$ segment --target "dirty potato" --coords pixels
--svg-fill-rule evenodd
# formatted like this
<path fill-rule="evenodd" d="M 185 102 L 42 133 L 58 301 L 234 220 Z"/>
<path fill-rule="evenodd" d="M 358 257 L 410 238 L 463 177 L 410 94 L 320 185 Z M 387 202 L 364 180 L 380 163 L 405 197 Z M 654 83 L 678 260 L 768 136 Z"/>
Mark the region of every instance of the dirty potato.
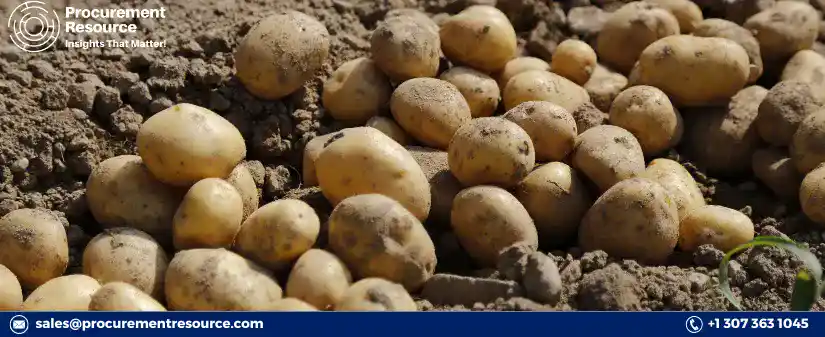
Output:
<path fill-rule="evenodd" d="M 500 117 L 485 117 L 475 119 L 457 131 L 450 144 L 448 151 L 448 162 L 450 171 L 464 186 L 472 186 L 484 184 L 491 184 L 506 187 L 514 186 L 532 170 L 535 164 L 535 149 L 529 134 L 516 124 Z"/>
<path fill-rule="evenodd" d="M 335 307 L 335 311 L 417 311 L 418 309 L 410 294 L 400 285 L 381 278 L 365 278 L 355 283 L 349 287 Z"/>
<path fill-rule="evenodd" d="M 752 163 L 752 169 L 755 176 L 778 196 L 784 200 L 794 203 L 798 198 L 798 193 L 802 178 L 802 176 L 797 170 L 787 151 L 777 148 L 767 148 L 758 150 L 753 154 Z"/>
<path fill-rule="evenodd" d="M 343 261 L 333 254 L 321 249 L 310 249 L 297 260 L 290 273 L 286 286 L 286 296 L 301 300 L 321 310 L 331 309 L 339 301 L 352 282 L 351 273 Z"/>
<path fill-rule="evenodd" d="M 652 156 L 660 153 L 677 145 L 681 140 L 684 130 L 682 117 L 678 110 L 674 108 L 666 94 L 653 86 L 640 85 L 631 87 L 621 92 L 612 103 L 609 115 L 609 123 L 622 128 L 633 134 L 639 142 L 645 155 Z"/>
<path fill-rule="evenodd" d="M 431 26 L 426 22 L 407 16 L 395 16 L 380 22 L 372 34 L 370 42 L 370 51 L 375 64 L 393 81 L 400 82 L 419 77 L 432 77 L 436 76 L 440 62 L 440 53 L 439 49 L 441 42 L 438 32 L 433 31 Z"/>
<path fill-rule="evenodd" d="M 450 59 L 488 73 L 492 73 L 501 70 L 507 62 L 516 56 L 517 46 L 517 38 L 515 30 L 509 20 L 496 8 L 489 6 L 472 6 L 451 17 L 441 24 L 440 33 L 441 47 L 445 55 Z"/>
<path fill-rule="evenodd" d="M 697 24 L 693 32 L 693 36 L 706 37 L 713 37 L 726 38 L 735 42 L 742 46 L 748 55 L 750 69 L 747 83 L 753 83 L 763 74 L 763 63 L 759 43 L 750 31 L 740 26 L 733 22 L 721 19 L 712 18 L 701 21 Z"/>
<path fill-rule="evenodd" d="M 790 153 L 794 163 L 799 172 L 803 174 L 810 172 L 825 161 L 825 148 L 822 147 L 825 142 L 825 106 L 809 115 L 801 122 L 793 137 L 790 149 Z"/>
<path fill-rule="evenodd" d="M 645 163 L 643 151 L 637 139 L 628 131 L 619 127 L 611 125 L 601 125 L 589 129 L 578 136 L 571 155 L 572 161 L 572 166 L 580 171 L 596 185 L 601 191 L 605 191 L 620 181 L 637 176 L 645 170 Z"/>
<path fill-rule="evenodd" d="M 437 34 L 439 33 L 440 27 L 425 13 L 413 8 L 397 8 L 388 11 L 385 15 L 384 20 L 389 19 L 394 17 L 405 16 L 419 21 L 430 29 Z"/>
<path fill-rule="evenodd" d="M 346 62 L 333 72 L 323 85 L 322 102 L 331 117 L 346 124 L 361 125 L 372 117 L 377 115 L 386 107 L 392 93 L 392 88 L 388 78 L 382 72 L 371 59 L 363 57 Z"/>
<path fill-rule="evenodd" d="M 783 70 L 780 79 L 782 81 L 795 80 L 810 83 L 815 90 L 814 91 L 821 94 L 820 97 L 825 101 L 825 56 L 811 50 L 802 50 L 798 52 L 788 61 Z"/>
<path fill-rule="evenodd" d="M 825 165 L 821 165 L 806 174 L 802 181 L 799 193 L 799 201 L 804 214 L 812 221 L 821 225 L 825 225 L 825 206 L 823 206 L 823 200 L 825 200 Z"/>
<path fill-rule="evenodd" d="M 503 98 L 505 109 L 509 110 L 524 102 L 531 101 L 547 101 L 560 106 L 569 111 L 574 110 L 582 104 L 589 101 L 590 97 L 585 89 L 573 82 L 559 75 L 546 71 L 532 70 L 520 73 L 511 78 L 504 89 Z"/>
<path fill-rule="evenodd" d="M 163 287 L 164 277 L 168 263 L 168 258 L 162 247 L 148 234 L 132 228 L 112 228 L 92 238 L 85 248 L 82 261 L 83 273 L 94 278 L 102 284 L 118 281 L 128 283 L 157 299 L 163 299 Z"/>
<path fill-rule="evenodd" d="M 267 204 L 258 209 L 244 221 L 234 241 L 234 249 L 242 255 L 271 270 L 279 271 L 286 268 L 305 252 L 315 245 L 320 231 L 320 220 L 314 209 L 305 202 L 297 199 L 280 199 Z"/>
<path fill-rule="evenodd" d="M 671 159 L 657 158 L 650 162 L 644 173 L 640 174 L 640 177 L 649 179 L 656 182 L 664 188 L 670 195 L 672 200 L 676 205 L 679 219 L 683 219 L 691 211 L 706 204 L 704 197 L 698 185 L 690 173 L 679 163 Z"/>
<path fill-rule="evenodd" d="M 535 148 L 536 162 L 562 161 L 572 150 L 578 133 L 575 120 L 571 114 L 563 108 L 550 102 L 536 101 L 530 101 L 520 104 L 506 113 L 503 118 L 513 122 L 522 128 L 530 137 Z"/>
<path fill-rule="evenodd" d="M 586 43 L 579 40 L 567 39 L 557 46 L 552 56 L 551 67 L 553 72 L 562 76 L 580 85 L 584 85 L 590 78 L 594 71 L 597 64 L 597 56 L 595 51 Z"/>
<path fill-rule="evenodd" d="M 694 32 L 696 26 L 703 20 L 703 16 L 701 8 L 695 3 L 689 0 L 644 0 L 644 1 L 655 4 L 671 12 L 677 20 L 682 34 L 689 34 Z"/>
<path fill-rule="evenodd" d="M 158 301 L 131 284 L 122 282 L 110 282 L 105 284 L 92 295 L 89 307 L 89 311 L 147 311 L 158 312 L 167 310 Z"/>
<path fill-rule="evenodd" d="M 23 291 L 18 279 L 13 272 L 0 263 L 0 284 L 5 285 L 0 290 L 0 311 L 15 311 L 20 310 L 23 302 Z"/>
<path fill-rule="evenodd" d="M 467 67 L 453 67 L 440 75 L 440 79 L 455 85 L 465 99 L 470 108 L 472 118 L 484 117 L 488 117 L 493 115 L 497 108 L 501 97 L 500 90 L 495 80 L 486 74 Z"/>
<path fill-rule="evenodd" d="M 617 70 L 625 74 L 630 72 L 643 50 L 655 41 L 665 37 L 680 34 L 679 22 L 670 11 L 648 2 L 634 1 L 624 5 L 609 16 L 598 36 L 596 44 L 596 51 L 600 60 Z"/>
<path fill-rule="evenodd" d="M 809 83 L 796 80 L 780 82 L 771 88 L 759 106 L 757 118 L 755 122 L 758 132 L 762 139 L 772 145 L 779 146 L 786 146 L 791 144 L 801 122 L 809 115 L 820 109 L 825 103 L 825 96 L 815 92 L 816 88 Z"/>
<path fill-rule="evenodd" d="M 681 222 L 678 246 L 684 251 L 693 251 L 702 245 L 709 244 L 722 251 L 727 252 L 754 239 L 754 225 L 748 216 L 734 209 L 716 205 L 705 205 L 690 212 Z"/>
<path fill-rule="evenodd" d="M 503 90 L 511 78 L 523 72 L 533 70 L 550 71 L 551 69 L 550 64 L 543 60 L 535 57 L 524 56 L 515 58 L 507 62 L 502 70 L 496 75 L 499 88 Z"/>
<path fill-rule="evenodd" d="M 600 64 L 597 64 L 590 79 L 582 86 L 587 91 L 592 103 L 599 109 L 603 111 L 609 111 L 612 104 L 616 96 L 628 86 L 628 79 L 622 74 L 615 72 Z M 578 130 L 582 132 L 585 130 Z"/>
<path fill-rule="evenodd" d="M 430 78 L 415 78 L 407 81 L 398 86 L 392 96 L 390 103 L 391 113 L 400 126 L 410 135 L 420 142 L 431 147 L 445 149 L 453 136 L 458 129 L 472 118 L 472 113 L 466 100 L 456 86 L 446 81 Z"/>
<path fill-rule="evenodd" d="M 760 45 L 760 49 L 766 66 L 782 63 L 794 55 L 798 51 L 811 48 L 817 38 L 820 18 L 816 10 L 808 2 L 796 1 L 777 1 L 775 5 L 764 10 L 748 18 L 743 27 L 753 32 Z"/>
<path fill-rule="evenodd" d="M 176 212 L 173 222 L 173 242 L 176 249 L 180 250 L 198 248 L 213 248 L 230 247 L 236 236 L 243 220 L 243 201 L 241 195 L 231 184 L 224 180 L 216 178 L 207 178 L 196 183 L 188 190 Z"/>
<path fill-rule="evenodd" d="M 304 148 L 302 159 L 302 174 L 303 186 L 309 187 L 318 186 L 318 180 L 316 170 L 316 161 L 325 147 L 326 143 L 329 142 L 336 133 L 327 133 L 329 134 L 319 135 L 308 141 Z M 338 132 L 344 132 L 348 129 L 345 129 Z"/>
<path fill-rule="evenodd" d="M 225 180 L 234 187 L 240 195 L 243 205 L 243 219 L 245 219 L 259 207 L 260 194 L 254 179 L 247 163 L 243 163 L 235 167 L 235 168 Z"/>
<path fill-rule="evenodd" d="M 88 276 L 81 274 L 62 276 L 50 280 L 44 283 L 32 291 L 23 303 L 22 308 L 23 311 L 88 311 L 92 296 L 101 286 L 96 280 Z"/>
<path fill-rule="evenodd" d="M 59 218 L 47 210 L 38 208 L 36 209 L 20 209 L 11 211 L 0 219 L 0 263 L 10 270 L 17 278 L 24 289 L 31 290 L 64 273 L 69 263 L 69 250 L 65 229 Z"/>
<path fill-rule="evenodd" d="M 409 144 L 411 141 L 410 137 L 392 118 L 381 116 L 376 116 L 371 118 L 367 121 L 365 126 L 374 128 L 385 134 L 394 140 L 399 144 L 403 146 Z"/>

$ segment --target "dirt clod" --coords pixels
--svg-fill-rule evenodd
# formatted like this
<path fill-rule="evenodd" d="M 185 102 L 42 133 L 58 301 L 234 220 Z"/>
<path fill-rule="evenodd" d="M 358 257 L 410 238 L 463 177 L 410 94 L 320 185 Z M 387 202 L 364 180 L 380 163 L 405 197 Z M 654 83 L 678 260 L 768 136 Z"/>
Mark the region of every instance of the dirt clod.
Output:
<path fill-rule="evenodd" d="M 420 296 L 437 305 L 460 305 L 471 307 L 476 303 L 488 303 L 493 302 L 500 298 L 506 299 L 523 296 L 523 291 L 520 285 L 513 281 L 479 278 L 447 274 L 436 274 L 426 282 Z"/>

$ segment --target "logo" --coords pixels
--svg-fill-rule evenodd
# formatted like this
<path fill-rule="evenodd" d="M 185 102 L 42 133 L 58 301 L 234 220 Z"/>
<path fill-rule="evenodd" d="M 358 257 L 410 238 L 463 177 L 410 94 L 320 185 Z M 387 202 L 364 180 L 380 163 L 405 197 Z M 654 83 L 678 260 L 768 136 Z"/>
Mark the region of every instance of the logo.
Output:
<path fill-rule="evenodd" d="M 7 23 L 10 32 L 12 42 L 19 48 L 27 52 L 41 52 L 53 46 L 57 40 L 60 33 L 60 22 L 56 11 L 50 11 L 46 9 L 46 3 L 39 1 L 27 1 L 17 6 L 12 12 Z"/>
<path fill-rule="evenodd" d="M 703 322 L 700 317 L 694 316 L 690 316 L 686 321 L 685 325 L 688 332 L 694 334 L 700 332 L 703 328 Z"/>
<path fill-rule="evenodd" d="M 16 315 L 11 318 L 9 325 L 10 330 L 15 334 L 19 335 L 26 333 L 29 327 L 29 323 L 26 317 L 20 315 Z"/>

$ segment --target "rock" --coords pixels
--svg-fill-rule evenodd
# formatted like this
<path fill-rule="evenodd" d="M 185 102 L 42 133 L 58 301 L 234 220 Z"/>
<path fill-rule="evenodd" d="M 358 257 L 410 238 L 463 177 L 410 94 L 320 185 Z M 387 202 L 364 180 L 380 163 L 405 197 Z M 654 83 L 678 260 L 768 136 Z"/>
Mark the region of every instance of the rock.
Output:
<path fill-rule="evenodd" d="M 583 272 L 588 273 L 600 269 L 604 268 L 607 264 L 608 260 L 608 255 L 606 252 L 599 250 L 585 253 L 584 254 L 581 259 L 581 267 Z"/>
<path fill-rule="evenodd" d="M 637 310 L 641 309 L 641 304 L 640 297 L 641 291 L 636 278 L 624 271 L 616 264 L 610 264 L 609 266 L 591 273 L 584 276 L 581 282 L 578 297 L 578 309 L 583 310 L 615 310 L 622 311 Z"/>
<path fill-rule="evenodd" d="M 540 252 L 533 252 L 527 256 L 522 282 L 525 292 L 529 298 L 538 302 L 553 305 L 557 304 L 560 299 L 563 287 L 558 268 L 552 258 Z"/>
<path fill-rule="evenodd" d="M 535 247 L 528 243 L 524 242 L 518 242 L 502 250 L 499 254 L 497 265 L 498 272 L 505 278 L 520 283 L 524 274 L 527 261 L 527 256 L 531 253 L 535 251 Z"/>
<path fill-rule="evenodd" d="M 437 305 L 462 305 L 470 307 L 479 302 L 484 303 L 490 303 L 500 298 L 507 299 L 515 297 L 519 297 L 523 295 L 523 290 L 516 282 L 510 281 L 477 278 L 447 274 L 436 274 L 426 282 L 421 293 L 421 297 Z"/>

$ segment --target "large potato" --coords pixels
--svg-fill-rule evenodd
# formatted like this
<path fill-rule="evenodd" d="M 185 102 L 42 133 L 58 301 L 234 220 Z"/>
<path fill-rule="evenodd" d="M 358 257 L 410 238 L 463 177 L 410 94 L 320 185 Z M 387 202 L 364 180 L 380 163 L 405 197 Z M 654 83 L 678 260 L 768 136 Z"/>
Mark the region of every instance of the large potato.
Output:
<path fill-rule="evenodd" d="M 69 263 L 69 249 L 65 229 L 62 223 L 54 214 L 42 209 L 17 209 L 0 218 L 0 260 L 0 264 L 8 268 L 18 279 L 23 288 L 31 290 L 64 273 Z"/>
<path fill-rule="evenodd" d="M 816 91 L 825 97 L 825 56 L 814 51 L 810 50 L 802 50 L 798 52 L 788 61 L 783 70 L 780 79 L 781 81 L 794 80 L 806 82 L 810 84 L 815 88 L 820 88 Z"/>
<path fill-rule="evenodd" d="M 623 128 L 633 134 L 639 142 L 645 155 L 650 156 L 658 154 L 678 144 L 681 140 L 684 130 L 682 117 L 678 110 L 674 108 L 666 94 L 655 87 L 641 85 L 631 87 L 621 92 L 612 103 L 609 115 L 610 124 Z"/>
<path fill-rule="evenodd" d="M 750 69 L 748 79 L 748 83 L 753 83 L 763 74 L 763 63 L 759 43 L 750 31 L 745 29 L 733 22 L 721 19 L 711 18 L 700 22 L 695 28 L 692 35 L 703 37 L 716 37 L 725 38 L 734 41 L 744 48 L 748 55 L 749 59 Z"/>
<path fill-rule="evenodd" d="M 353 195 L 375 193 L 383 194 L 399 202 L 421 221 L 425 220 L 429 214 L 431 197 L 429 184 L 421 168 L 404 148 L 379 131 L 368 127 L 350 129 L 335 134 L 317 160 L 317 173 L 323 194 L 334 205 Z"/>
<path fill-rule="evenodd" d="M 243 219 L 245 219 L 259 207 L 260 193 L 250 170 L 246 163 L 243 163 L 235 167 L 235 168 L 226 179 L 237 191 L 239 193 L 243 203 Z"/>
<path fill-rule="evenodd" d="M 590 97 L 585 89 L 573 82 L 559 75 L 550 72 L 537 70 L 532 70 L 521 72 L 510 79 L 504 89 L 503 96 L 504 107 L 509 110 L 524 102 L 531 101 L 547 101 L 553 103 L 562 107 L 569 111 L 574 110 L 582 104 L 589 101 Z"/>
<path fill-rule="evenodd" d="M 198 311 L 236 311 L 269 310 L 273 302 L 282 298 L 282 291 L 275 278 L 265 269 L 235 253 L 222 248 L 216 249 L 197 249 L 181 251 L 175 254 L 168 267 L 165 280 L 165 293 L 168 307 L 173 310 Z"/>
<path fill-rule="evenodd" d="M 391 117 L 376 116 L 371 118 L 367 121 L 365 126 L 377 129 L 391 138 L 401 145 L 408 145 L 411 141 L 409 136 Z"/>
<path fill-rule="evenodd" d="M 380 22 L 372 34 L 370 49 L 375 64 L 392 80 L 400 82 L 419 77 L 432 77 L 436 76 L 440 62 L 440 49 L 441 41 L 438 33 L 424 21 L 407 16 L 395 16 Z"/>
<path fill-rule="evenodd" d="M 478 264 L 487 267 L 496 267 L 499 252 L 503 249 L 519 242 L 525 242 L 534 248 L 538 246 L 538 235 L 536 227 L 525 207 L 511 194 L 502 188 L 491 186 L 476 186 L 461 191 L 455 198 L 451 215 L 451 222 L 452 228 L 461 245 Z"/>
<path fill-rule="evenodd" d="M 288 95 L 297 90 L 320 69 L 328 56 L 330 47 L 330 36 L 325 26 L 314 18 L 296 11 L 288 11 L 284 13 L 267 17 L 258 22 L 245 36 L 238 47 L 234 59 L 238 78 L 251 93 L 263 99 L 276 100 Z"/>
<path fill-rule="evenodd" d="M 418 309 L 412 298 L 406 290 L 401 285 L 379 278 L 365 278 L 355 283 L 349 287 L 335 307 L 335 311 L 417 311 Z"/>
<path fill-rule="evenodd" d="M 645 163 L 643 151 L 637 139 L 628 131 L 616 126 L 608 125 L 601 125 L 590 129 L 578 135 L 572 155 L 572 166 L 583 173 L 602 191 L 606 191 L 612 186 L 620 181 L 637 176 L 645 170 Z"/>
<path fill-rule="evenodd" d="M 703 19 L 703 15 L 700 7 L 695 3 L 689 0 L 644 0 L 644 1 L 655 4 L 671 12 L 677 20 L 682 34 L 689 34 L 693 32 L 695 28 Z"/>
<path fill-rule="evenodd" d="M 454 198 L 463 188 L 462 184 L 453 176 L 449 169 L 448 153 L 435 149 L 413 146 L 407 147 L 407 149 L 419 164 L 429 181 L 431 190 L 431 208 L 429 216 L 427 219 L 427 224 L 436 224 L 449 226 L 451 209 Z"/>
<path fill-rule="evenodd" d="M 802 176 L 797 170 L 787 152 L 778 148 L 757 149 L 752 158 L 752 168 L 754 175 L 777 195 L 784 200 L 794 202 L 798 200 L 798 193 L 802 178 Z"/>
<path fill-rule="evenodd" d="M 629 73 L 642 52 L 651 43 L 667 36 L 676 35 L 680 33 L 679 21 L 668 10 L 647 2 L 635 1 L 624 5 L 609 16 L 598 36 L 596 44 L 596 51 L 600 60 L 617 70 L 625 74 Z"/>
<path fill-rule="evenodd" d="M 538 101 L 531 101 L 520 104 L 506 113 L 503 118 L 513 122 L 521 127 L 530 137 L 535 147 L 535 155 L 537 162 L 562 161 L 572 150 L 578 133 L 575 120 L 571 114 L 563 108 L 550 102 Z"/>
<path fill-rule="evenodd" d="M 182 103 L 157 113 L 144 122 L 137 136 L 138 151 L 146 166 L 157 179 L 168 184 L 187 187 L 202 179 L 213 177 L 226 178 L 246 155 L 246 146 L 242 135 L 234 125 L 219 115 L 205 108 L 186 103 Z"/>
<path fill-rule="evenodd" d="M 734 41 L 725 38 L 711 37 L 700 37 L 689 35 L 678 35 L 663 38 L 649 45 L 639 56 L 638 71 L 638 84 L 654 86 L 666 93 L 677 106 L 710 106 L 723 104 L 746 85 L 750 75 L 750 63 L 748 55 L 744 48 Z"/>
<path fill-rule="evenodd" d="M 277 300 L 273 303 L 270 309 L 272 311 L 281 311 L 304 312 L 309 312 L 318 311 L 318 309 L 307 303 L 298 299 L 292 298 L 282 298 L 284 299 Z"/>
<path fill-rule="evenodd" d="M 286 286 L 286 296 L 301 300 L 319 309 L 325 310 L 330 309 L 339 301 L 352 282 L 352 276 L 346 265 L 336 256 L 324 250 L 318 249 L 310 249 L 297 260 L 290 273 Z"/>
<path fill-rule="evenodd" d="M 722 251 L 727 252 L 754 239 L 754 226 L 751 220 L 744 214 L 736 210 L 721 206 L 713 205 L 706 205 L 691 211 L 680 223 L 679 247 L 684 251 L 693 251 L 702 245 L 709 244 Z"/>
<path fill-rule="evenodd" d="M 407 81 L 398 86 L 392 96 L 390 103 L 390 107 L 393 117 L 405 131 L 420 142 L 431 147 L 445 149 L 449 143 L 455 132 L 472 118 L 472 113 L 466 99 L 455 85 L 442 80 L 430 78 L 415 78 Z"/>
<path fill-rule="evenodd" d="M 822 204 L 825 199 L 825 165 L 821 165 L 808 173 L 802 181 L 799 193 L 799 201 L 804 214 L 812 221 L 821 225 L 825 225 L 825 205 Z"/>
<path fill-rule="evenodd" d="M 234 243 L 234 249 L 244 256 L 269 269 L 276 270 L 281 270 L 289 267 L 289 265 L 315 244 L 320 232 L 320 220 L 314 209 L 305 202 L 297 199 L 281 199 L 262 206 L 243 222 Z"/>
<path fill-rule="evenodd" d="M 371 59 L 363 57 L 346 62 L 333 72 L 323 85 L 322 100 L 324 106 L 334 119 L 350 124 L 360 125 L 386 108 L 392 93 L 392 88 L 388 79 Z"/>
<path fill-rule="evenodd" d="M 122 282 L 111 282 L 105 284 L 92 295 L 89 305 L 89 311 L 154 311 L 152 312 L 166 311 L 162 304 L 149 295 L 143 292 L 138 288 L 130 284 Z"/>
<path fill-rule="evenodd" d="M 89 306 L 92 296 L 101 286 L 96 280 L 88 276 L 80 274 L 63 276 L 52 279 L 38 287 L 27 297 L 22 306 L 22 311 L 88 311 Z"/>
<path fill-rule="evenodd" d="M 562 162 L 552 162 L 535 168 L 516 188 L 514 194 L 530 215 L 534 222 L 537 229 L 540 242 L 547 245 L 554 246 L 566 243 L 576 235 L 581 220 L 592 202 L 589 192 L 574 169 Z"/>
<path fill-rule="evenodd" d="M 615 97 L 628 86 L 628 79 L 622 74 L 615 72 L 600 64 L 597 64 L 589 80 L 582 87 L 587 91 L 592 103 L 599 109 L 605 111 L 609 111 Z M 581 132 L 585 130 L 578 130 Z"/>
<path fill-rule="evenodd" d="M 516 75 L 526 71 L 535 70 L 547 71 L 548 73 L 551 69 L 550 64 L 543 60 L 535 57 L 524 56 L 515 58 L 507 62 L 503 69 L 497 74 L 497 82 L 500 89 L 504 89 L 509 80 Z"/>
<path fill-rule="evenodd" d="M 803 174 L 810 172 L 825 161 L 825 129 L 825 106 L 807 116 L 800 124 L 794 135 L 790 149 L 790 153 L 794 163 L 799 172 Z"/>
<path fill-rule="evenodd" d="M 409 290 L 416 290 L 433 275 L 437 261 L 433 242 L 421 222 L 411 213 L 396 201 L 380 194 L 362 194 L 347 198 L 336 206 L 329 218 L 329 246 L 352 270 L 359 277 L 379 277 L 401 284 Z"/>
<path fill-rule="evenodd" d="M 12 271 L 0 263 L 0 282 L 3 286 L 0 290 L 0 311 L 15 311 L 21 308 L 23 301 L 23 295 L 22 288 L 17 278 Z"/>
<path fill-rule="evenodd" d="M 806 2 L 798 1 L 778 1 L 775 5 L 760 12 L 748 18 L 743 27 L 753 32 L 759 42 L 762 56 L 767 66 L 784 62 L 791 57 L 798 51 L 811 48 L 818 37 L 819 16 L 816 10 Z"/>
<path fill-rule="evenodd" d="M 602 250 L 615 257 L 635 259 L 643 263 L 663 263 L 673 251 L 679 237 L 679 218 L 677 208 L 667 190 L 654 181 L 643 178 L 631 178 L 618 183 L 605 192 L 588 211 L 582 221 L 579 231 L 579 245 L 584 251 Z"/>
<path fill-rule="evenodd" d="M 589 79 L 593 73 L 597 64 L 597 55 L 590 45 L 580 40 L 568 39 L 558 45 L 553 53 L 551 67 L 553 72 L 562 76 L 580 85 L 584 85 Z"/>
<path fill-rule="evenodd" d="M 682 219 L 691 211 L 706 204 L 704 197 L 698 185 L 690 173 L 679 163 L 673 160 L 662 158 L 657 158 L 650 162 L 644 173 L 640 174 L 640 177 L 649 179 L 656 182 L 664 188 L 669 194 L 672 201 L 676 203 L 679 219 Z"/>
<path fill-rule="evenodd" d="M 148 233 L 164 244 L 171 243 L 173 218 L 183 194 L 176 190 L 156 180 L 143 163 L 140 157 L 132 155 L 123 155 L 103 160 L 91 173 L 86 184 L 86 196 L 90 210 L 95 219 L 105 228 L 130 227 L 138 229 Z"/>
<path fill-rule="evenodd" d="M 778 82 L 767 94 L 759 106 L 757 118 L 755 122 L 758 132 L 762 139 L 775 146 L 786 146 L 791 144 L 801 122 L 810 114 L 820 109 L 825 103 L 825 96 L 815 92 L 816 88 L 809 83 L 796 80 Z"/>
<path fill-rule="evenodd" d="M 498 85 L 494 79 L 486 74 L 467 67 L 453 67 L 440 75 L 440 79 L 455 85 L 465 99 L 470 108 L 472 118 L 492 116 L 498 106 L 501 95 Z"/>
<path fill-rule="evenodd" d="M 451 17 L 441 24 L 440 33 L 441 47 L 445 55 L 450 59 L 488 73 L 492 73 L 501 70 L 507 62 L 516 56 L 517 46 L 517 38 L 516 33 L 511 23 L 498 9 L 488 6 L 472 6 Z"/>
<path fill-rule="evenodd" d="M 244 204 L 241 196 L 231 184 L 224 180 L 216 178 L 207 178 L 196 183 L 192 186 L 184 197 L 175 215 L 173 222 L 173 240 L 175 248 L 179 250 L 198 248 L 227 248 L 231 246 L 240 228 L 243 217 Z"/>
<path fill-rule="evenodd" d="M 440 27 L 425 13 L 413 8 L 397 8 L 388 11 L 385 15 L 384 19 L 387 19 L 395 17 L 404 16 L 417 20 L 423 23 L 430 29 L 437 34 L 438 34 Z"/>
<path fill-rule="evenodd" d="M 118 281 L 128 283 L 148 294 L 159 299 L 163 298 L 163 287 L 164 277 L 168 263 L 168 258 L 165 252 L 151 236 L 138 230 L 130 228 L 114 228 L 105 231 L 92 239 L 87 245 L 83 253 L 83 273 L 94 278 L 102 284 Z"/>
<path fill-rule="evenodd" d="M 465 186 L 472 186 L 484 184 L 493 184 L 505 187 L 514 186 L 532 170 L 535 164 L 535 149 L 529 134 L 516 124 L 500 117 L 485 117 L 475 119 L 457 131 L 450 144 L 448 151 L 448 162 L 451 173 Z"/>

